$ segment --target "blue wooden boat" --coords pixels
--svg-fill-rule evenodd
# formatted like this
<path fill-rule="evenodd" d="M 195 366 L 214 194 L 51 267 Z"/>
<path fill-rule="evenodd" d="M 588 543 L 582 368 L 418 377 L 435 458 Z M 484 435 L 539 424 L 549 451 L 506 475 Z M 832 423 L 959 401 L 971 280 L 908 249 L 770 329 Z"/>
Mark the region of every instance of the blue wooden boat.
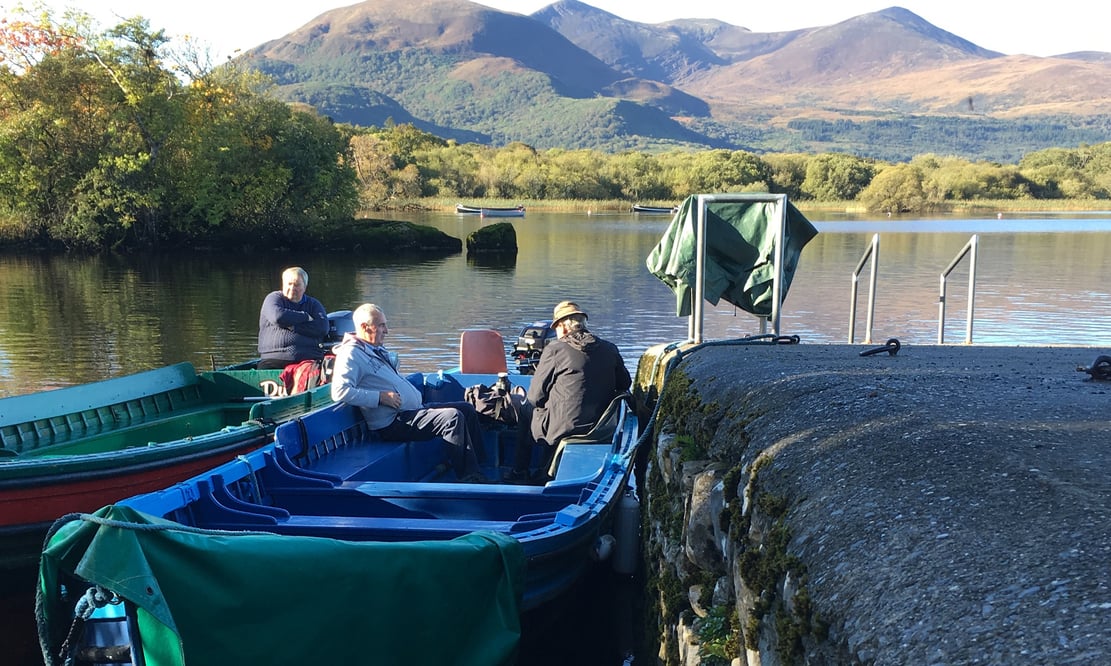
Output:
<path fill-rule="evenodd" d="M 589 434 L 565 440 L 550 461 L 533 460 L 546 480 L 512 484 L 501 480 L 515 453 L 516 427 L 486 422 L 479 462 L 491 483 L 462 483 L 444 464 L 443 441 L 385 442 L 369 431 L 358 409 L 333 404 L 278 426 L 274 442 L 161 491 L 139 495 L 58 525 L 44 551 L 40 572 L 40 638 L 45 653 L 57 654 L 72 627 L 77 601 L 91 589 L 112 601 L 87 620 L 102 628 L 66 645 L 72 651 L 118 650 L 144 658 L 174 656 L 158 663 L 209 663 L 210 658 L 223 663 L 354 663 L 370 649 L 392 663 L 511 664 L 512 653 L 491 655 L 487 647 L 514 641 L 517 615 L 559 596 L 600 559 L 630 570 L 637 551 L 638 508 L 630 478 L 638 440 L 637 421 L 626 396 L 620 396 Z M 430 402 L 461 400 L 466 386 L 494 383 L 496 374 L 438 372 L 408 376 Z M 298 610 L 287 626 L 285 614 L 272 609 L 284 594 Z M 355 608 L 348 592 L 354 585 L 368 608 Z M 435 635 L 414 635 L 414 627 L 435 627 Z M 527 386 L 530 376 L 513 375 L 514 382 Z M 471 553 L 479 562 L 467 562 L 460 553 Z M 314 636 L 308 643 L 286 635 Z"/>

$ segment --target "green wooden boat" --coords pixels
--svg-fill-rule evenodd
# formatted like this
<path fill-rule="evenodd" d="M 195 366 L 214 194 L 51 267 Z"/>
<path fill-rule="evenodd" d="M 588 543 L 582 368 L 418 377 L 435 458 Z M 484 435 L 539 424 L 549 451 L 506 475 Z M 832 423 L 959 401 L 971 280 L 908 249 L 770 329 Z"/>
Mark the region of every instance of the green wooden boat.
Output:
<path fill-rule="evenodd" d="M 199 372 L 188 362 L 94 383 L 0 399 L 0 571 L 36 564 L 46 530 L 55 519 L 72 512 L 89 512 L 136 493 L 154 490 L 190 477 L 271 441 L 277 425 L 332 401 L 328 384 L 286 397 L 279 370 L 257 370 L 246 367 Z"/>

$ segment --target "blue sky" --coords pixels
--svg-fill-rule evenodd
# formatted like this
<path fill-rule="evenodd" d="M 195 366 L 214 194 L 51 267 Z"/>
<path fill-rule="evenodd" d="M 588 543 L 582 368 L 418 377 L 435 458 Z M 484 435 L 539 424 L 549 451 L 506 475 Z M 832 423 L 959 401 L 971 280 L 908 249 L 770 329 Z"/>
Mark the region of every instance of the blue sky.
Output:
<path fill-rule="evenodd" d="M 829 25 L 860 15 L 897 5 L 912 11 L 933 24 L 988 49 L 1005 53 L 1044 56 L 1083 50 L 1111 52 L 1111 30 L 1095 16 L 1099 4 L 1093 0 L 1057 0 L 1049 6 L 1025 7 L 1020 2 L 991 0 L 789 0 L 777 2 L 736 0 L 687 0 L 677 3 L 652 2 L 648 0 L 593 0 L 586 3 L 629 20 L 652 23 L 678 18 L 714 18 L 759 32 L 777 31 Z M 116 17 L 145 16 L 154 28 L 161 28 L 174 37 L 188 35 L 210 48 L 217 60 L 289 33 L 327 10 L 352 4 L 343 0 L 193 0 L 185 2 L 138 0 L 50 0 L 44 4 L 60 9 L 72 6 L 96 16 L 103 28 L 112 24 Z M 483 0 L 480 4 L 527 15 L 551 3 L 544 0 Z M 0 0 L 4 16 L 19 3 Z M 373 0 L 380 2 L 396 2 L 400 0 Z"/>

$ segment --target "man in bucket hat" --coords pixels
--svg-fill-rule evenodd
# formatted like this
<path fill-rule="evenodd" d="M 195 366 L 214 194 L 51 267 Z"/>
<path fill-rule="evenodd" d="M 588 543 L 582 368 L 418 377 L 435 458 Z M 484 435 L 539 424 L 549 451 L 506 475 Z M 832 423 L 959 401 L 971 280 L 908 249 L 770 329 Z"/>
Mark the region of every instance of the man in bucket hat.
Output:
<path fill-rule="evenodd" d="M 565 300 L 554 306 L 552 326 L 558 338 L 545 346 L 530 384 L 527 401 L 523 411 L 514 466 L 506 479 L 521 481 L 528 479 L 533 442 L 546 446 L 545 459 L 565 436 L 587 433 L 616 396 L 630 388 L 631 378 L 620 353 L 615 345 L 593 334 L 586 327 L 587 314 L 573 301 Z"/>

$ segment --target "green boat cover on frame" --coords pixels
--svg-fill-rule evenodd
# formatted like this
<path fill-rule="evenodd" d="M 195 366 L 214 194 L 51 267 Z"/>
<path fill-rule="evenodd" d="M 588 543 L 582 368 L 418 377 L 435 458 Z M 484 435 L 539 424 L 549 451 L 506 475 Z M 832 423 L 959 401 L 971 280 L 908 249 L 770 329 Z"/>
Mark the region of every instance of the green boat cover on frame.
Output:
<path fill-rule="evenodd" d="M 40 638 L 47 664 L 53 664 L 72 621 L 72 605 L 60 601 L 59 588 L 69 574 L 112 591 L 135 609 L 147 666 L 194 664 L 345 664 L 374 663 L 495 665 L 514 662 L 520 636 L 519 602 L 524 584 L 525 555 L 519 543 L 510 536 L 480 531 L 449 541 L 392 543 L 344 541 L 312 537 L 199 530 L 143 514 L 125 506 L 110 506 L 63 524 L 48 541 L 40 563 L 38 617 Z M 68 591 L 74 600 L 87 592 L 85 585 Z"/>
<path fill-rule="evenodd" d="M 722 299 L 756 316 L 769 317 L 772 313 L 776 229 L 770 224 L 780 215 L 776 202 L 726 200 L 706 202 L 706 240 L 704 298 L 715 306 Z M 684 201 L 661 240 L 648 256 L 646 263 L 648 270 L 676 293 L 677 316 L 686 316 L 692 313 L 696 271 L 696 221 L 698 197 L 693 194 Z M 791 203 L 787 203 L 780 299 L 785 298 L 795 272 L 802 249 L 819 232 Z"/>

